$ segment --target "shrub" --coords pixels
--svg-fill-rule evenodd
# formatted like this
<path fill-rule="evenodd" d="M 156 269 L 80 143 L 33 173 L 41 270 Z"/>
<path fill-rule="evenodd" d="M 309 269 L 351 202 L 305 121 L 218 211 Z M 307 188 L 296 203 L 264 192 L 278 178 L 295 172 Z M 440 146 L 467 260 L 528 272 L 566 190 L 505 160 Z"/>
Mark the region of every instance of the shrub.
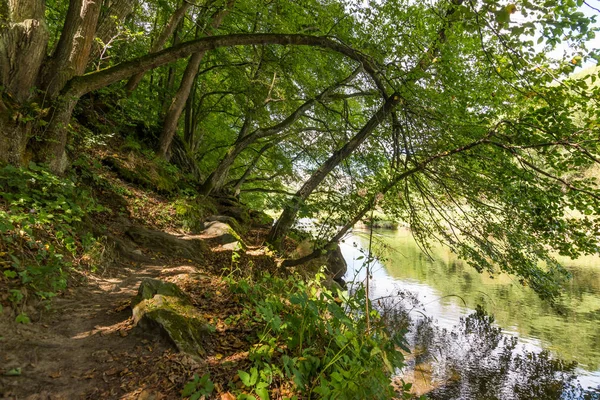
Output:
<path fill-rule="evenodd" d="M 257 282 L 242 280 L 231 282 L 232 290 L 243 295 L 250 302 L 246 313 L 262 331 L 258 336 L 258 342 L 248 355 L 254 365 L 247 371 L 239 371 L 239 376 L 247 391 L 265 399 L 269 396 L 268 389 L 277 386 L 288 387 L 291 399 L 297 395 L 330 399 L 354 399 L 358 398 L 387 399 L 394 396 L 391 379 L 397 369 L 403 367 L 403 357 L 397 347 L 404 348 L 404 331 L 392 333 L 387 327 L 377 311 L 370 310 L 371 329 L 367 332 L 364 291 L 360 290 L 350 298 L 345 292 L 331 293 L 320 282 L 325 276 L 319 273 L 315 280 L 306 283 L 297 277 L 279 278 L 266 274 Z M 255 398 L 246 393 L 240 398 Z"/>

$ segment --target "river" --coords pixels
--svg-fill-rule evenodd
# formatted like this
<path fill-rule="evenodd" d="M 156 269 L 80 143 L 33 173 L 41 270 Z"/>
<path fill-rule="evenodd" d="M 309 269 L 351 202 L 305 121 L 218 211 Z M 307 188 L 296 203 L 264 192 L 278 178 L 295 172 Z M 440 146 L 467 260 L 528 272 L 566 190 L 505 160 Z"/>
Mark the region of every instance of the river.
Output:
<path fill-rule="evenodd" d="M 519 284 L 515 278 L 505 275 L 493 277 L 479 273 L 441 246 L 433 247 L 430 258 L 417 246 L 408 230 L 374 230 L 373 252 L 379 259 L 372 263 L 371 299 L 395 298 L 410 320 L 411 329 L 408 338 L 414 354 L 408 356 L 409 366 L 401 375 L 414 383 L 415 391 L 440 399 L 463 398 L 600 398 L 600 257 L 587 257 L 577 260 L 561 260 L 574 277 L 562 298 L 562 307 L 556 308 L 543 301 L 530 289 Z M 356 231 L 340 245 L 348 266 L 347 281 L 364 281 L 363 255 L 368 247 L 368 233 Z M 472 320 L 466 317 L 473 314 L 479 305 L 495 321 L 474 337 Z M 588 394 L 561 386 L 561 380 L 568 381 L 570 386 L 591 390 Z M 553 376 L 557 380 L 552 388 L 547 391 L 549 377 L 544 374 Z M 544 388 L 526 386 L 535 380 Z M 486 343 L 478 342 L 485 335 L 489 336 Z M 499 388 L 493 394 L 489 387 L 495 385 Z M 553 359 L 562 359 L 565 363 L 555 363 Z M 577 362 L 577 367 L 571 367 L 570 362 Z M 497 378 L 500 373 L 506 374 L 502 379 Z"/>

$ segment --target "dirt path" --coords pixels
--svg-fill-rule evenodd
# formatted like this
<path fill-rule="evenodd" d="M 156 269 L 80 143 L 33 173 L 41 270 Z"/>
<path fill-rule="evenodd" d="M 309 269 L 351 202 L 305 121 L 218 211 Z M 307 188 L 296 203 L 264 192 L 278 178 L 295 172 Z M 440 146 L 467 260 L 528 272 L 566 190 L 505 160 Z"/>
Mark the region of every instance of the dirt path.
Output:
<path fill-rule="evenodd" d="M 141 280 L 147 277 L 171 280 L 181 274 L 197 273 L 197 268 L 190 263 L 184 265 L 164 259 L 142 263 L 122 262 L 113 266 L 117 272 L 110 277 L 91 277 L 81 286 L 71 289 L 63 297 L 53 300 L 51 309 L 34 318 L 32 324 L 24 325 L 15 323 L 14 318 L 0 317 L 0 399 L 39 399 L 118 398 L 153 399 L 178 396 L 165 396 L 154 389 L 165 377 L 161 375 L 166 359 L 181 363 L 171 346 L 164 338 L 132 328 L 129 302 L 136 293 Z M 167 377 L 174 385 L 186 377 Z M 6 376 L 6 372 L 15 369 L 20 372 L 12 376 Z M 160 392 L 169 393 L 168 388 L 161 387 Z"/>

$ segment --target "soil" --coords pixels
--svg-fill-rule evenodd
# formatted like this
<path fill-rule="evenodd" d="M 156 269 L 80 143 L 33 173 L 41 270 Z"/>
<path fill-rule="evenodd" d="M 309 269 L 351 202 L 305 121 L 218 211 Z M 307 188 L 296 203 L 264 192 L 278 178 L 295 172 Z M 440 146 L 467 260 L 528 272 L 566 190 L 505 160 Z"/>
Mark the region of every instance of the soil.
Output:
<path fill-rule="evenodd" d="M 242 327 L 224 321 L 241 310 L 239 304 L 220 278 L 223 268 L 231 265 L 231 251 L 224 251 L 217 245 L 195 260 L 169 257 L 153 249 L 140 246 L 131 253 L 122 255 L 101 272 L 83 274 L 80 282 L 71 285 L 67 292 L 52 301 L 50 309 L 36 314 L 29 325 L 15 323 L 13 313 L 6 309 L 0 319 L 0 399 L 160 399 L 181 398 L 181 390 L 195 373 L 200 375 L 209 372 L 217 393 L 227 393 L 227 385 L 233 385 L 237 371 L 245 366 L 249 344 L 249 332 Z M 129 304 L 136 293 L 141 280 L 147 277 L 158 278 L 176 283 L 191 295 L 194 303 L 215 328 L 215 332 L 205 341 L 207 354 L 203 364 L 177 352 L 168 339 L 133 326 Z M 267 258 L 258 250 L 249 249 L 249 254 L 242 257 L 252 257 L 264 265 Z M 122 249 L 129 248 L 128 244 L 114 247 Z"/>

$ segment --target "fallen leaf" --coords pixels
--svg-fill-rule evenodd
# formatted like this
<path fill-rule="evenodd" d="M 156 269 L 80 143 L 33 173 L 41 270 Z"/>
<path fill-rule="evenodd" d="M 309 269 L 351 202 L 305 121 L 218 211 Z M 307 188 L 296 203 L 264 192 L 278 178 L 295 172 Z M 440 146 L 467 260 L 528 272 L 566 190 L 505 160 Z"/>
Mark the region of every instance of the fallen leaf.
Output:
<path fill-rule="evenodd" d="M 52 373 L 49 374 L 49 378 L 50 377 L 54 379 L 58 379 L 57 378 L 61 377 L 62 374 L 60 370 L 59 371 Z"/>
<path fill-rule="evenodd" d="M 95 369 L 93 369 L 85 373 L 82 377 L 84 379 L 93 379 L 95 376 Z"/>
<path fill-rule="evenodd" d="M 229 392 L 226 392 L 221 394 L 221 400 L 234 400 L 237 398 L 234 395 Z"/>

